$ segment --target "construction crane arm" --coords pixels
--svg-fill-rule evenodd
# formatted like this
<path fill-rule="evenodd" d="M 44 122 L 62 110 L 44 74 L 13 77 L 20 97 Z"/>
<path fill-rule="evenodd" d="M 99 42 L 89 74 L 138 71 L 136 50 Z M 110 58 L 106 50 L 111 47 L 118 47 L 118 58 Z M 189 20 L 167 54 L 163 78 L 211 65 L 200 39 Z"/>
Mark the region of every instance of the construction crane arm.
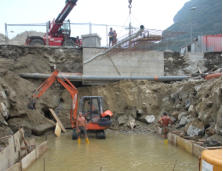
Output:
<path fill-rule="evenodd" d="M 66 4 L 62 11 L 61 12 L 54 21 L 53 21 L 51 25 L 53 25 L 50 27 L 49 34 L 51 35 L 55 34 L 63 24 L 64 21 L 71 11 L 76 4 L 77 0 L 66 0 Z"/>

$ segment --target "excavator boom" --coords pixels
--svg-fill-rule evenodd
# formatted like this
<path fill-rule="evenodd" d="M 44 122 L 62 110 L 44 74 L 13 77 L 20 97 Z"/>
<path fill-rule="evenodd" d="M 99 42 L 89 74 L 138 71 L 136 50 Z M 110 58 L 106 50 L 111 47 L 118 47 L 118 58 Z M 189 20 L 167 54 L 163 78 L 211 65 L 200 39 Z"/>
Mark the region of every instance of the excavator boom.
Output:
<path fill-rule="evenodd" d="M 35 110 L 35 105 L 36 99 L 40 98 L 52 85 L 55 81 L 59 82 L 70 94 L 72 99 L 72 105 L 70 113 L 70 120 L 72 128 L 74 128 L 76 123 L 77 111 L 78 106 L 77 99 L 78 90 L 76 88 L 69 80 L 65 78 L 63 79 L 58 77 L 59 71 L 55 70 L 50 77 L 43 82 L 34 92 L 32 96 L 31 102 L 28 105 L 29 108 L 33 110 L 34 108 Z"/>

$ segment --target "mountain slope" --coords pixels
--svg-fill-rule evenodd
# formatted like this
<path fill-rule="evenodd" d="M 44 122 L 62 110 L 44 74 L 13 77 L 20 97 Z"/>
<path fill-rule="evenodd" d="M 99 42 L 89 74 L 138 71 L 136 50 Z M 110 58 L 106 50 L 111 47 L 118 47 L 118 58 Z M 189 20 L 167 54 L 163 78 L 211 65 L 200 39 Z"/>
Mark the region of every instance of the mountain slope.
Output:
<path fill-rule="evenodd" d="M 191 26 L 192 28 L 192 34 L 193 38 L 199 35 L 216 34 L 218 34 L 222 32 L 222 1 L 220 0 L 190 0 L 189 2 L 185 3 L 181 10 L 176 14 L 173 20 L 174 20 L 174 24 L 172 25 L 163 32 L 164 39 L 162 43 L 163 44 L 168 43 L 166 42 L 167 40 L 169 44 L 168 48 L 170 49 L 179 51 L 180 47 L 184 46 L 190 42 L 191 30 Z M 163 48 L 165 47 L 161 47 L 161 49 Z"/>

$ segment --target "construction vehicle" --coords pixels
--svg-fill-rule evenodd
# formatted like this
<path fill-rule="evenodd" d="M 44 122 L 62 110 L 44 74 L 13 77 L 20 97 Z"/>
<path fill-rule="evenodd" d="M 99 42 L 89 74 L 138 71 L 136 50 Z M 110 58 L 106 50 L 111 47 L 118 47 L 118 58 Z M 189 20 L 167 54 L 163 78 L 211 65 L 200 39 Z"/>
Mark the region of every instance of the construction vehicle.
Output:
<path fill-rule="evenodd" d="M 28 104 L 28 108 L 33 109 L 31 110 L 36 109 L 35 104 L 36 104 L 36 100 L 40 98 L 55 81 L 56 81 L 62 85 L 70 94 L 72 99 L 72 103 L 70 113 L 70 120 L 73 131 L 72 139 L 77 139 L 76 124 L 77 118 L 80 113 L 84 114 L 86 118 L 87 122 L 87 128 L 86 126 L 87 131 L 95 132 L 96 134 L 96 138 L 105 139 L 105 134 L 104 130 L 110 127 L 112 122 L 111 123 L 112 112 L 109 110 L 103 111 L 103 106 L 102 97 L 100 96 L 84 96 L 80 98 L 79 108 L 79 112 L 77 112 L 78 106 L 78 96 L 77 98 L 78 91 L 76 87 L 67 79 L 58 77 L 59 71 L 55 70 L 48 79 L 45 80 L 34 92 L 32 96 L 31 102 Z"/>
<path fill-rule="evenodd" d="M 70 21 L 65 21 L 66 18 L 69 14 L 73 8 L 76 4 L 77 0 L 66 0 L 65 6 L 61 12 L 57 17 L 57 18 L 50 23 L 49 21 L 47 25 L 48 30 L 46 34 L 43 37 L 39 36 L 28 36 L 26 40 L 26 45 L 30 45 L 34 46 L 39 45 L 60 46 L 76 46 L 80 47 L 81 45 L 81 40 L 77 37 L 78 38 L 72 37 L 70 37 L 71 32 L 70 25 Z"/>

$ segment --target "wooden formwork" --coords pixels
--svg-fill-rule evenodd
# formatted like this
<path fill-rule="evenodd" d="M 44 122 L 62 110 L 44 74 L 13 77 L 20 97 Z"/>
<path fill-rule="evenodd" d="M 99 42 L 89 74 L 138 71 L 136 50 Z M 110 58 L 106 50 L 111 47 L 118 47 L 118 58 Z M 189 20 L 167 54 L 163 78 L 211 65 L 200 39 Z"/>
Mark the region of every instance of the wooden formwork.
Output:
<path fill-rule="evenodd" d="M 25 130 L 21 129 L 20 130 L 10 137 L 9 136 L 8 142 L 8 146 L 1 151 L 0 154 L 0 171 L 4 170 L 9 171 L 21 171 L 27 168 L 37 159 L 47 150 L 47 141 L 46 141 L 39 145 L 34 147 L 34 140 L 28 141 L 24 139 L 24 131 Z"/>

